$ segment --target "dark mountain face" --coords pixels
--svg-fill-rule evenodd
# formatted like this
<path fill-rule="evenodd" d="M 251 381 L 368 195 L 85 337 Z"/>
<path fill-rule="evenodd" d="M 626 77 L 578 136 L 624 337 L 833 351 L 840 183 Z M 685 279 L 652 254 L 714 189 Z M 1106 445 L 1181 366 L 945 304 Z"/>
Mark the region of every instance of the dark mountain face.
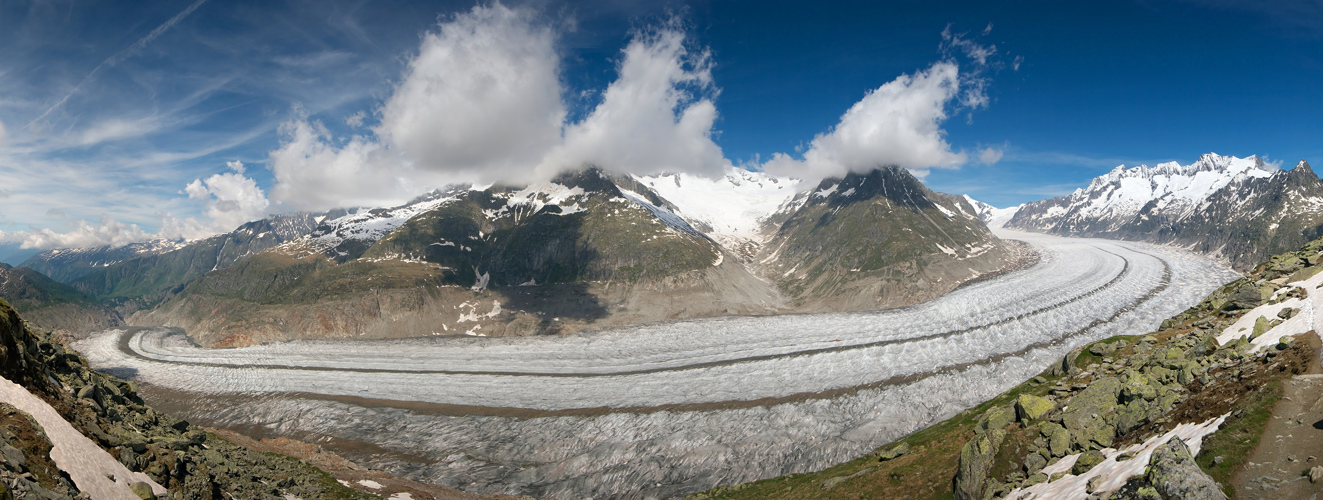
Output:
<path fill-rule="evenodd" d="M 1117 170 L 1093 181 L 1088 188 L 1064 197 L 1025 204 L 1006 227 L 1066 235 L 1126 239 L 1178 245 L 1228 261 L 1242 271 L 1273 254 L 1295 248 L 1323 234 L 1323 183 L 1304 160 L 1291 170 L 1276 170 L 1255 158 L 1243 159 L 1206 155 L 1193 165 Z"/>
<path fill-rule="evenodd" d="M 24 313 L 28 320 L 41 329 L 60 331 L 68 337 L 77 337 L 89 332 L 122 325 L 123 321 L 113 309 L 98 303 L 92 298 L 69 286 L 53 280 L 32 269 L 22 267 L 16 268 L 0 263 L 0 297 L 11 303 L 16 310 Z"/>
<path fill-rule="evenodd" d="M 128 304 L 130 308 L 149 306 L 161 300 L 165 294 L 179 290 L 182 285 L 207 273 L 227 268 L 251 256 L 285 242 L 307 234 L 329 214 L 296 213 L 289 215 L 278 215 L 244 224 L 232 232 L 193 242 L 171 251 L 139 257 L 104 267 L 97 267 L 72 282 L 72 286 L 100 300 Z"/>

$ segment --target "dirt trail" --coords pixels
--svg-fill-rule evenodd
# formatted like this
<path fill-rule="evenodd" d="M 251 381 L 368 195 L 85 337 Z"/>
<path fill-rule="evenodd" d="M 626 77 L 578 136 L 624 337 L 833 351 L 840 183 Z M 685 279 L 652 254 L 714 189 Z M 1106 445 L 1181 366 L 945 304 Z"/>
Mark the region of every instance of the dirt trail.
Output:
<path fill-rule="evenodd" d="M 1237 500 L 1282 500 L 1286 499 L 1317 500 L 1323 498 L 1323 481 L 1314 484 L 1302 473 L 1313 467 L 1323 466 L 1323 366 L 1320 362 L 1320 341 L 1318 335 L 1306 335 L 1315 353 L 1307 373 L 1283 380 L 1283 397 L 1276 403 L 1259 445 L 1253 452 L 1246 463 L 1235 475 L 1232 482 Z"/>

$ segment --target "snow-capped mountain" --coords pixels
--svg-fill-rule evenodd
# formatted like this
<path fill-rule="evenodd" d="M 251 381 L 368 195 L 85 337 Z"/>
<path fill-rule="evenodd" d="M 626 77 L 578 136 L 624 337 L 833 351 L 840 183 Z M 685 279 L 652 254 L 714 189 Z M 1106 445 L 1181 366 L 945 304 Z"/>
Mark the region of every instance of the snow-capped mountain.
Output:
<path fill-rule="evenodd" d="M 998 208 L 986 203 L 977 200 L 966 194 L 962 196 L 973 208 L 979 218 L 991 229 L 1001 228 L 1024 206 L 1023 204 L 1005 208 Z"/>
<path fill-rule="evenodd" d="M 42 252 L 24 261 L 20 266 L 33 269 L 59 282 L 68 283 L 96 269 L 110 266 L 125 261 L 141 257 L 161 254 L 182 248 L 187 242 L 180 240 L 157 239 L 148 241 L 113 247 L 109 245 L 83 248 L 55 249 Z"/>
<path fill-rule="evenodd" d="M 1069 235 L 1094 236 L 1179 244 L 1229 261 L 1242 270 L 1275 253 L 1298 247 L 1323 232 L 1323 184 L 1304 160 L 1291 170 L 1281 170 L 1254 156 L 1241 158 L 1207 154 L 1188 166 L 1171 162 L 1152 167 L 1118 167 L 1068 196 L 1025 204 L 1005 227 Z"/>
<path fill-rule="evenodd" d="M 913 303 L 942 294 L 966 280 L 1004 267 L 1006 252 L 961 197 L 931 192 L 904 169 L 887 168 L 825 181 L 814 190 L 796 191 L 797 181 L 735 170 L 715 181 L 686 175 L 620 176 L 594 169 L 565 173 L 549 182 L 526 186 L 453 187 L 427 194 L 398 207 L 365 209 L 319 220 L 311 233 L 199 277 L 141 319 L 146 323 L 183 326 L 203 344 L 233 345 L 298 337 L 391 336 L 428 334 L 526 335 L 700 316 L 829 310 L 866 310 Z"/>
<path fill-rule="evenodd" d="M 675 206 L 677 215 L 727 248 L 739 252 L 746 257 L 750 256 L 775 233 L 776 224 L 772 223 L 775 214 L 797 208 L 796 200 L 802 201 L 803 197 L 798 197 L 801 182 L 794 178 L 780 177 L 729 166 L 725 175 L 717 180 L 689 174 L 665 174 L 649 176 L 635 176 L 635 179 Z"/>

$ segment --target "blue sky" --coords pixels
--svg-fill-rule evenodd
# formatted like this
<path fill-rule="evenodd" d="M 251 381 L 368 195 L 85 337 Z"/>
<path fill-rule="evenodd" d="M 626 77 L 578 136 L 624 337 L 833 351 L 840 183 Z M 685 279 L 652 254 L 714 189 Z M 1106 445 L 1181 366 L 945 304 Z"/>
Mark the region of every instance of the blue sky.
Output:
<path fill-rule="evenodd" d="M 724 163 L 810 177 L 878 162 L 899 162 L 925 173 L 928 186 L 1005 206 L 1064 194 L 1119 164 L 1191 163 L 1202 153 L 1263 156 L 1288 168 L 1301 159 L 1323 162 L 1323 2 L 1243 2 L 1238 0 L 1099 2 L 758 2 L 354 2 L 229 2 L 193 0 L 124 2 L 12 1 L 0 3 L 0 128 L 0 240 L 45 247 L 124 242 L 159 235 L 194 237 L 223 230 L 263 213 L 393 201 L 444 182 L 530 179 L 562 164 L 590 161 L 637 173 L 666 169 L 713 173 Z M 492 85 L 434 84 L 475 67 Z"/>

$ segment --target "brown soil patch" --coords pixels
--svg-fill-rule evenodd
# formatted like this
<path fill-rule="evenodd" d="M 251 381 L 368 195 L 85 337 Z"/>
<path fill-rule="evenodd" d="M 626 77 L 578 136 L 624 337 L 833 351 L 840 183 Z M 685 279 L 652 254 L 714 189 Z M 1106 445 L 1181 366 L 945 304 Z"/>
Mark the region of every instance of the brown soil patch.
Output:
<path fill-rule="evenodd" d="M 28 472 L 32 473 L 38 483 L 45 488 L 58 491 L 63 473 L 49 456 L 53 446 L 41 428 L 29 415 L 15 407 L 6 403 L 0 403 L 0 425 L 9 435 L 8 444 L 22 451 L 27 460 L 26 464 Z"/>

